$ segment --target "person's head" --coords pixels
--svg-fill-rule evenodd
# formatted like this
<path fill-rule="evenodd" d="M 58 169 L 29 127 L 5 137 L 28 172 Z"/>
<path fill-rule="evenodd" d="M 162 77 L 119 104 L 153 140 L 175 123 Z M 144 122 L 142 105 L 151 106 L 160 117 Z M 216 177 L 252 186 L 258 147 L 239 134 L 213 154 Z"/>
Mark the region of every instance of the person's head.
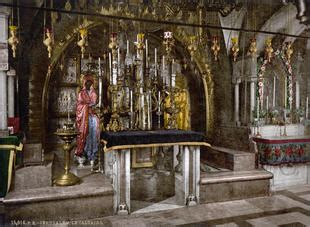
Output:
<path fill-rule="evenodd" d="M 87 80 L 85 83 L 85 86 L 86 90 L 90 90 L 91 87 L 93 83 L 91 80 Z"/>

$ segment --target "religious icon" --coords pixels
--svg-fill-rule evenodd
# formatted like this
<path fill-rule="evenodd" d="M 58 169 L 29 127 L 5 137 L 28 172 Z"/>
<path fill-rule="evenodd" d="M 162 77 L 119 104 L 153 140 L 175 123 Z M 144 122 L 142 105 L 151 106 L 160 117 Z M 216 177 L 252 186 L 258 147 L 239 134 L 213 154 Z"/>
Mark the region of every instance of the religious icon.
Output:
<path fill-rule="evenodd" d="M 97 95 L 93 85 L 94 85 L 94 78 L 90 75 L 85 75 L 83 78 L 83 87 L 78 95 L 76 113 L 76 126 L 79 133 L 77 137 L 77 147 L 75 153 L 76 159 L 82 167 L 87 158 L 90 162 L 92 170 L 93 169 L 96 156 L 97 151 L 98 153 L 98 148 L 100 132 L 99 127 L 99 119 L 94 110 L 94 109 L 97 104 Z"/>

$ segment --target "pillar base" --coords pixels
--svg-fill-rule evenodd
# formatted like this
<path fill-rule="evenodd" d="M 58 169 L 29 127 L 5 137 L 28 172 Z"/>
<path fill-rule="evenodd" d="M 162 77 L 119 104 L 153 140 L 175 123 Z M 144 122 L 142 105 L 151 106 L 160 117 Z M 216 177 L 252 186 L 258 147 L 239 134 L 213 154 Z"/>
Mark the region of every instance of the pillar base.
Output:
<path fill-rule="evenodd" d="M 0 130 L 0 137 L 5 137 L 9 136 L 9 131 L 7 130 Z"/>

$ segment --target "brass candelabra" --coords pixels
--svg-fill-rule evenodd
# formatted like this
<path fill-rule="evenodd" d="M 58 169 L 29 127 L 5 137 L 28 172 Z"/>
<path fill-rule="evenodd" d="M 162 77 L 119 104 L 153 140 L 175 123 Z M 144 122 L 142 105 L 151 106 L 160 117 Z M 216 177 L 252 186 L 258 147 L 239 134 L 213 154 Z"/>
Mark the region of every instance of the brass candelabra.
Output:
<path fill-rule="evenodd" d="M 59 137 L 65 142 L 63 146 L 65 163 L 64 164 L 64 173 L 58 177 L 56 179 L 54 183 L 58 186 L 67 186 L 74 185 L 80 182 L 80 178 L 70 172 L 70 151 L 72 147 L 71 144 L 72 142 L 76 137 L 79 133 L 77 132 L 73 126 L 73 123 L 66 123 L 64 127 L 65 128 L 56 129 L 58 130 L 54 133 Z"/>

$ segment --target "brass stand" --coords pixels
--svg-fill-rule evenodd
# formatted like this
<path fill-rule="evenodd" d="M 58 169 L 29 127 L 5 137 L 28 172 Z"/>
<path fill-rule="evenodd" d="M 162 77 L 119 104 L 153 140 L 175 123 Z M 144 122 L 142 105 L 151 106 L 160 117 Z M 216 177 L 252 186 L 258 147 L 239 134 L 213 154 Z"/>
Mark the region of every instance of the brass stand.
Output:
<path fill-rule="evenodd" d="M 64 167 L 64 174 L 60 175 L 55 181 L 56 186 L 67 186 L 74 185 L 80 182 L 80 178 L 70 172 L 70 156 L 71 144 L 74 139 L 79 133 L 75 131 L 76 130 L 72 127 L 66 127 L 63 129 L 58 129 L 56 133 L 55 134 L 61 138 L 65 143 L 63 146 L 65 162 Z"/>

